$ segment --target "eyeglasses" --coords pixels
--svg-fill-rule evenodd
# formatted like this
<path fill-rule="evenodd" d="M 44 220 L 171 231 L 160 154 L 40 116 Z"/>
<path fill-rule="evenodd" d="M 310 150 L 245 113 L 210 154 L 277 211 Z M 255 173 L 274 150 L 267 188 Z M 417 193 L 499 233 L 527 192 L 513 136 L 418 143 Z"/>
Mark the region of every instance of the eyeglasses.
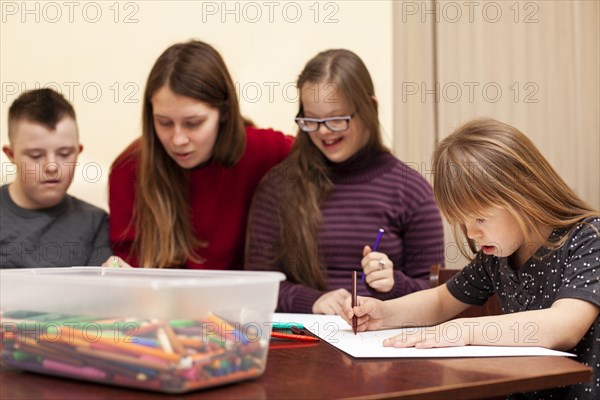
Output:
<path fill-rule="evenodd" d="M 349 123 L 355 114 L 350 114 L 352 115 L 331 117 L 322 119 L 302 117 L 296 116 L 295 121 L 300 129 L 304 132 L 310 133 L 319 130 L 321 124 L 324 124 L 329 130 L 337 132 L 344 131 L 348 129 Z"/>

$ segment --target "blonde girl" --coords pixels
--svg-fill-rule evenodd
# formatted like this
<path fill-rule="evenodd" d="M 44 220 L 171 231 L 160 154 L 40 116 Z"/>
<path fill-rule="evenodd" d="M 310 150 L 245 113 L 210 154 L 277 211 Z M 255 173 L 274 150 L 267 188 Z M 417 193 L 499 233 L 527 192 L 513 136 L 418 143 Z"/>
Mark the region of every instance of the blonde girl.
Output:
<path fill-rule="evenodd" d="M 434 192 L 443 214 L 454 227 L 457 240 L 465 239 L 473 253 L 471 262 L 444 285 L 395 300 L 384 302 L 370 298 L 359 298 L 360 305 L 353 309 L 346 303 L 343 317 L 349 321 L 356 315 L 359 331 L 396 327 L 441 325 L 437 327 L 385 339 L 384 346 L 421 348 L 472 345 L 520 346 L 540 346 L 575 353 L 579 361 L 593 368 L 595 376 L 591 382 L 542 392 L 524 394 L 524 398 L 597 399 L 600 394 L 599 358 L 600 350 L 600 214 L 577 196 L 558 175 L 530 140 L 516 128 L 492 119 L 478 119 L 463 125 L 439 144 L 433 156 Z M 447 321 L 471 305 L 484 303 L 494 292 L 497 296 L 505 315 Z M 493 337 L 489 334 L 491 325 L 494 329 Z"/>

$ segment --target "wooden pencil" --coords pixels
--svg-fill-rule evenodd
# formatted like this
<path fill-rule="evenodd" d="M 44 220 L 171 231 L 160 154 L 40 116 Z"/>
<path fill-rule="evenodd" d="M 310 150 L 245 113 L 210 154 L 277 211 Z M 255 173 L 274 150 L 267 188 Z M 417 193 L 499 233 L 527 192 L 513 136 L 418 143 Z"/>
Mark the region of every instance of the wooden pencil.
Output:
<path fill-rule="evenodd" d="M 82 354 L 88 356 L 101 358 L 107 360 L 119 362 L 153 369 L 161 371 L 171 371 L 174 367 L 169 364 L 157 361 L 149 360 L 125 355 L 107 351 L 93 348 L 78 348 L 75 349 Z"/>
<path fill-rule="evenodd" d="M 163 324 L 162 328 L 167 336 L 172 347 L 174 352 L 184 356 L 185 353 L 185 349 L 182 343 L 180 342 L 175 333 L 171 327 L 168 323 L 164 323 L 166 324 Z"/>

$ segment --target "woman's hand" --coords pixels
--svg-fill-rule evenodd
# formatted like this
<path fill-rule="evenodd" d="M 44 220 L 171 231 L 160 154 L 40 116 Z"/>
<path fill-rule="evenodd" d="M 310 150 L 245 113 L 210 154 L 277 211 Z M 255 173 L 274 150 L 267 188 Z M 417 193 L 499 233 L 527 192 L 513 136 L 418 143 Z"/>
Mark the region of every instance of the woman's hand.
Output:
<path fill-rule="evenodd" d="M 394 286 L 394 270 L 393 262 L 388 258 L 386 254 L 379 252 L 373 252 L 369 246 L 365 246 L 363 250 L 363 259 L 360 261 L 363 269 L 363 274 L 366 274 L 366 281 L 369 286 L 378 292 L 385 293 L 391 291 Z"/>
<path fill-rule="evenodd" d="M 343 306 L 346 300 L 351 298 L 351 293 L 347 290 L 342 288 L 332 291 L 328 292 L 324 294 L 315 301 L 312 308 L 312 312 L 316 314 L 341 315 Z"/>

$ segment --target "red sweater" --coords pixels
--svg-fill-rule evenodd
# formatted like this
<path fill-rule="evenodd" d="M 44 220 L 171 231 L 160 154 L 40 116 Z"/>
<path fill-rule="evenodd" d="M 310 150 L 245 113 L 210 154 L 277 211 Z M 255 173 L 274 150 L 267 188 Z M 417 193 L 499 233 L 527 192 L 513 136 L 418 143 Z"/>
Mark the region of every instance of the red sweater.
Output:
<path fill-rule="evenodd" d="M 208 243 L 207 247 L 198 248 L 197 252 L 206 261 L 201 264 L 188 261 L 184 267 L 191 269 L 242 269 L 244 256 L 245 237 L 248 211 L 255 190 L 262 177 L 274 166 L 284 159 L 289 152 L 293 138 L 272 130 L 264 130 L 248 127 L 246 149 L 240 161 L 234 167 L 223 167 L 212 162 L 203 167 L 190 171 L 190 203 L 192 227 L 200 240 Z M 113 165 L 109 180 L 110 236 L 114 253 L 134 266 L 138 266 L 137 257 L 130 255 L 135 233 L 135 229 L 132 217 L 134 208 L 139 149 L 139 140 L 135 141 L 117 159 Z"/>

